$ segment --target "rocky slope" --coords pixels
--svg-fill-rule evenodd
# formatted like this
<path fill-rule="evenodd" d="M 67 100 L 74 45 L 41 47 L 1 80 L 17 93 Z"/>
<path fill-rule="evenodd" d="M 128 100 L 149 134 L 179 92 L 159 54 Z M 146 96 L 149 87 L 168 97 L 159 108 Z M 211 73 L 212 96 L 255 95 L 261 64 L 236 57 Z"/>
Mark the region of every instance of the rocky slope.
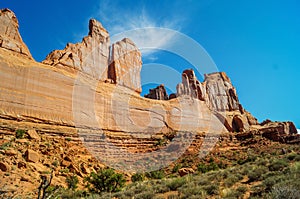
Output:
<path fill-rule="evenodd" d="M 300 141 L 295 126 L 290 122 L 266 122 L 260 125 L 256 119 L 241 106 L 234 87 L 225 73 L 206 74 L 204 82 L 199 82 L 192 70 L 184 70 L 182 76 L 182 83 L 178 84 L 176 94 L 172 94 L 168 97 L 163 86 L 153 90 L 145 98 L 140 96 L 141 88 L 140 82 L 141 54 L 133 42 L 126 38 L 114 44 L 110 44 L 108 33 L 99 22 L 93 19 L 89 23 L 89 34 L 78 44 L 67 44 L 66 49 L 52 51 L 42 63 L 34 62 L 18 31 L 18 23 L 13 12 L 5 9 L 0 11 L 0 80 L 0 134 L 1 138 L 0 173 L 2 191 L 14 192 L 20 195 L 30 192 L 36 193 L 39 183 L 40 175 L 46 174 L 53 168 L 55 177 L 53 184 L 65 186 L 64 181 L 69 174 L 62 172 L 67 169 L 82 178 L 105 163 L 124 169 L 124 165 L 119 165 L 122 161 L 136 169 L 145 170 L 145 165 L 134 165 L 138 162 L 147 159 L 150 165 L 162 166 L 168 161 L 163 158 L 157 162 L 157 157 L 165 157 L 172 162 L 172 158 L 187 152 L 196 153 L 206 147 L 208 153 L 210 146 L 201 146 L 209 138 L 214 145 L 220 138 L 230 143 L 230 136 L 242 141 L 251 139 L 256 136 L 262 136 L 267 139 L 287 143 Z M 15 138 L 15 132 L 23 128 L 26 133 L 24 138 Z M 159 150 L 159 156 L 146 155 Z M 23 190 L 17 189 L 18 186 L 29 187 Z M 131 156 L 124 156 L 125 152 L 130 152 Z M 103 154 L 111 154 L 104 159 Z"/>

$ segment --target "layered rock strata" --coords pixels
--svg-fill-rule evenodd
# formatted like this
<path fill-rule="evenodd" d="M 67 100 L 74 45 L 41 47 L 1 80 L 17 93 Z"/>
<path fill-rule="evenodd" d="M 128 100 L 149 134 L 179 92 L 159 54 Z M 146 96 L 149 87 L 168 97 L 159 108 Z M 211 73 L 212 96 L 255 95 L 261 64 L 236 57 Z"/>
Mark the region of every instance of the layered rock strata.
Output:
<path fill-rule="evenodd" d="M 99 22 L 91 19 L 89 35 L 83 39 L 82 43 L 67 45 L 66 49 L 52 52 L 43 63 L 38 63 L 32 60 L 19 56 L 20 52 L 13 49 L 0 48 L 0 99 L 0 121 L 4 129 L 35 127 L 39 133 L 46 133 L 64 136 L 69 135 L 80 136 L 92 153 L 99 154 L 110 153 L 106 158 L 113 163 L 122 159 L 130 165 L 138 162 L 141 153 L 156 151 L 164 148 L 153 144 L 158 141 L 165 141 L 167 148 L 159 154 L 165 157 L 175 157 L 183 153 L 196 133 L 202 133 L 208 139 L 217 140 L 221 133 L 230 131 L 239 132 L 248 132 L 254 128 L 263 129 L 269 126 L 259 125 L 254 117 L 240 106 L 235 90 L 225 73 L 217 73 L 206 75 L 204 83 L 200 83 L 192 70 L 185 70 L 182 76 L 182 82 L 178 87 L 177 97 L 170 100 L 150 100 L 139 95 L 140 55 L 137 48 L 129 39 L 125 39 L 113 46 L 112 57 L 109 57 L 109 35 Z M 167 95 L 162 87 L 159 92 L 154 94 L 154 98 L 165 99 Z M 283 132 L 294 135 L 295 131 L 285 127 L 278 135 L 282 136 Z M 145 157 L 151 164 L 160 165 L 146 154 Z M 123 155 L 129 151 L 137 155 L 131 158 Z M 272 123 L 277 128 L 272 128 L 273 134 L 279 131 L 277 123 Z M 264 130 L 265 137 L 273 139 L 271 134 Z M 104 83 L 109 77 L 114 84 Z M 20 40 L 9 40 L 17 44 Z M 129 72 L 132 68 L 137 74 Z M 107 64 L 109 59 L 112 64 Z M 87 74 L 82 76 L 77 73 Z M 106 68 L 110 68 L 105 73 Z M 75 72 L 69 69 L 73 68 Z"/>

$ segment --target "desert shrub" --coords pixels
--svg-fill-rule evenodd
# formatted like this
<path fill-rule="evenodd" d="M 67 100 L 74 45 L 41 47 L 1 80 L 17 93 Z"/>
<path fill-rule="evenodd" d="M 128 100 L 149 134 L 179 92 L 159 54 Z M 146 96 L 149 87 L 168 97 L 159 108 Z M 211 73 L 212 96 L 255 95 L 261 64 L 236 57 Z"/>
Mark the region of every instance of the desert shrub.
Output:
<path fill-rule="evenodd" d="M 264 174 L 269 171 L 268 170 L 266 167 L 260 166 L 259 167 L 255 167 L 250 171 L 248 173 L 249 181 L 251 182 L 261 180 L 263 175 Z"/>
<path fill-rule="evenodd" d="M 144 185 L 138 185 L 134 187 L 134 192 L 135 194 L 147 191 L 149 189 L 146 185 L 142 184 Z"/>
<path fill-rule="evenodd" d="M 173 167 L 172 172 L 173 173 L 177 173 L 178 171 L 182 166 L 181 164 L 177 164 Z"/>
<path fill-rule="evenodd" d="M 145 191 L 147 192 L 143 192 L 134 196 L 134 198 L 139 199 L 153 199 L 155 195 L 156 194 L 151 191 Z"/>
<path fill-rule="evenodd" d="M 300 155 L 299 154 L 295 156 L 297 157 L 294 158 L 294 161 L 300 161 Z"/>
<path fill-rule="evenodd" d="M 178 194 L 182 197 L 179 197 L 185 199 L 189 198 L 193 198 L 193 196 L 196 196 L 196 198 L 206 198 L 206 191 L 201 188 L 203 187 L 197 186 L 193 186 L 190 184 L 184 187 L 182 187 L 177 191 L 181 194 Z"/>
<path fill-rule="evenodd" d="M 165 177 L 165 175 L 164 171 L 158 170 L 157 171 L 153 171 L 146 173 L 146 177 L 148 178 L 155 179 L 161 179 Z"/>
<path fill-rule="evenodd" d="M 7 142 L 3 143 L 0 147 L 1 150 L 5 150 L 9 147 L 11 146 L 11 142 Z"/>
<path fill-rule="evenodd" d="M 145 175 L 141 173 L 136 173 L 132 175 L 131 180 L 132 182 L 143 181 L 145 180 Z"/>
<path fill-rule="evenodd" d="M 224 184 L 226 187 L 230 187 L 243 178 L 244 177 L 239 174 L 234 174 L 230 176 L 224 180 Z"/>
<path fill-rule="evenodd" d="M 75 190 L 78 186 L 78 181 L 79 183 L 78 177 L 74 174 L 70 176 L 67 176 L 66 181 L 67 184 L 69 189 Z"/>
<path fill-rule="evenodd" d="M 183 186 L 186 182 L 186 178 L 176 178 L 172 180 L 167 183 L 167 187 L 171 190 L 174 191 L 178 189 L 179 187 Z"/>
<path fill-rule="evenodd" d="M 300 197 L 300 193 L 299 188 L 298 188 L 291 186 L 288 185 L 284 186 L 277 186 L 273 187 L 271 193 L 270 191 L 269 197 L 273 199 L 283 199 L 281 198 L 288 199 L 299 199 Z"/>
<path fill-rule="evenodd" d="M 296 153 L 290 153 L 287 155 L 287 159 L 290 160 L 290 161 L 295 159 L 297 155 Z"/>
<path fill-rule="evenodd" d="M 116 192 L 120 190 L 124 187 L 126 181 L 123 175 L 122 174 L 114 173 L 116 172 L 112 169 L 102 169 L 97 172 L 98 173 L 92 172 L 86 179 L 88 183 L 88 189 L 92 192 L 96 193 L 107 192 Z"/>
<path fill-rule="evenodd" d="M 197 170 L 202 173 L 206 173 L 206 172 L 214 170 L 218 170 L 219 168 L 217 164 L 213 162 L 208 163 L 210 164 L 199 163 L 198 166 Z"/>
<path fill-rule="evenodd" d="M 237 191 L 238 195 L 242 195 L 242 194 L 246 193 L 247 189 L 248 190 L 246 186 L 240 186 L 236 188 L 236 193 Z"/>
<path fill-rule="evenodd" d="M 152 180 L 150 184 L 151 187 L 154 192 L 159 193 L 164 193 L 169 191 L 170 190 L 167 186 L 167 181 L 165 180 Z M 146 190 L 149 190 L 149 186 L 148 189 Z"/>
<path fill-rule="evenodd" d="M 229 188 L 225 189 L 223 189 L 221 193 L 223 199 L 229 199 L 238 198 L 240 196 L 238 192 L 236 190 Z"/>
<path fill-rule="evenodd" d="M 270 176 L 266 178 L 263 182 L 263 183 L 267 188 L 268 189 L 270 190 L 271 188 L 272 187 L 279 182 L 283 180 L 282 178 L 283 178 L 282 176 L 278 175 L 272 175 L 274 176 Z"/>
<path fill-rule="evenodd" d="M 214 184 L 210 184 L 212 185 L 203 186 L 203 188 L 207 193 L 207 194 L 211 195 L 218 194 L 219 190 L 219 189 L 218 185 Z"/>
<path fill-rule="evenodd" d="M 270 163 L 270 165 L 268 167 L 270 171 L 279 171 L 288 166 L 288 164 L 285 160 L 281 159 L 278 159 Z"/>
<path fill-rule="evenodd" d="M 24 135 L 26 132 L 26 131 L 22 129 L 18 129 L 17 131 L 16 129 L 16 135 L 15 133 L 16 137 L 16 138 L 20 139 L 24 137 Z"/>
<path fill-rule="evenodd" d="M 247 158 L 244 159 L 240 159 L 236 162 L 240 165 L 242 165 L 249 162 L 254 162 L 256 160 L 257 156 L 251 155 L 250 154 Z"/>
<path fill-rule="evenodd" d="M 57 167 L 59 164 L 60 163 L 56 160 L 52 162 L 52 165 L 55 167 Z"/>

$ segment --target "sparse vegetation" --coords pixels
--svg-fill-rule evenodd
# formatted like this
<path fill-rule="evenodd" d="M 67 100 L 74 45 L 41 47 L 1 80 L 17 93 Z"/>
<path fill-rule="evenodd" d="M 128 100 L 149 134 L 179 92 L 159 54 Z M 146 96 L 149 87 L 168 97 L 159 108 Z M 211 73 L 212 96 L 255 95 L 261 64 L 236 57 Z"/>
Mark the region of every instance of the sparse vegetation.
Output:
<path fill-rule="evenodd" d="M 165 177 L 165 175 L 164 171 L 160 170 L 156 170 L 158 171 L 153 171 L 146 173 L 146 177 L 152 179 L 161 179 Z"/>
<path fill-rule="evenodd" d="M 133 174 L 131 178 L 131 180 L 132 182 L 143 181 L 145 180 L 145 175 L 142 173 L 135 173 L 137 174 Z"/>
<path fill-rule="evenodd" d="M 20 139 L 23 138 L 26 132 L 25 130 L 21 129 L 17 129 L 16 132 L 15 136 L 16 134 L 16 138 Z"/>
<path fill-rule="evenodd" d="M 70 176 L 69 175 L 66 179 L 66 182 L 68 186 L 69 189 L 75 190 L 78 186 L 78 181 L 79 183 L 78 177 L 74 174 Z"/>

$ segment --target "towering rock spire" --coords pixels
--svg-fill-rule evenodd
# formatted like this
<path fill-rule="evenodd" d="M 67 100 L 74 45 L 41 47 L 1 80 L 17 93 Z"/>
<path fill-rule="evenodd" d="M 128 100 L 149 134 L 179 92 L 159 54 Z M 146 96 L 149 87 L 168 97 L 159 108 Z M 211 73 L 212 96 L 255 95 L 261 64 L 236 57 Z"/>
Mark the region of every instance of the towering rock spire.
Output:
<path fill-rule="evenodd" d="M 237 96 L 236 91 L 226 73 L 222 72 L 216 72 L 218 73 L 205 74 L 205 78 L 204 82 L 206 86 L 207 97 L 207 101 L 210 108 L 214 110 L 221 111 L 232 111 L 242 109 Z"/>
<path fill-rule="evenodd" d="M 141 92 L 141 87 L 140 72 L 142 67 L 142 63 L 141 54 L 139 50 L 135 44 L 128 38 L 124 38 L 123 40 L 119 41 L 112 45 L 111 50 L 111 58 L 109 68 L 108 77 L 113 80 L 114 83 L 130 88 L 134 90 L 139 93 Z"/>
<path fill-rule="evenodd" d="M 85 73 L 99 80 L 107 80 L 107 68 L 109 56 L 109 50 L 110 40 L 108 32 L 104 29 L 100 22 L 99 22 L 94 19 L 89 20 L 89 32 L 88 36 L 84 37 L 81 43 L 72 44 L 68 43 L 64 50 L 55 50 L 50 53 L 43 62 L 43 63 L 55 66 L 66 69 L 76 69 Z"/>
<path fill-rule="evenodd" d="M 18 21 L 15 15 L 11 10 L 7 9 L 4 9 L 0 10 L 0 47 L 20 53 L 32 59 L 30 52 L 25 44 L 22 39 L 19 32 L 19 26 Z"/>

